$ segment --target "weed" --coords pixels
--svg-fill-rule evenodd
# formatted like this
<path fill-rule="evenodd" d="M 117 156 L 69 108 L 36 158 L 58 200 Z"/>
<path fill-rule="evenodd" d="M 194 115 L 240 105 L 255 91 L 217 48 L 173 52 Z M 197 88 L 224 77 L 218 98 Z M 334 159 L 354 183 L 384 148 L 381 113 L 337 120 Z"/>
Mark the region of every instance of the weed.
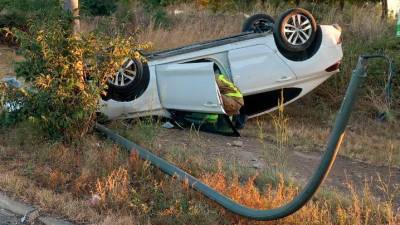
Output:
<path fill-rule="evenodd" d="M 280 165 L 277 166 L 276 170 L 278 173 L 285 174 L 286 164 L 287 158 L 288 132 L 288 119 L 284 111 L 284 106 L 283 91 L 281 94 L 281 98 L 279 99 L 278 110 L 277 115 L 272 114 L 272 119 L 275 130 L 275 140 L 276 144 L 275 151 L 272 151 L 273 154 L 270 156 L 276 160 Z"/>
<path fill-rule="evenodd" d="M 0 171 L 7 171 L 11 168 L 25 168 L 31 166 L 31 176 L 16 171 L 3 173 L 0 179 L 0 188 L 4 191 L 11 192 L 40 206 L 44 211 L 63 215 L 79 223 L 106 223 L 117 216 L 121 218 L 120 223 L 129 222 L 129 218 L 139 224 L 210 224 L 265 224 L 238 217 L 224 210 L 205 198 L 189 189 L 185 185 L 173 180 L 154 168 L 147 162 L 140 160 L 134 151 L 130 156 L 109 143 L 92 136 L 74 146 L 67 146 L 62 143 L 49 143 L 45 141 L 38 147 L 38 140 L 28 137 L 21 147 L 24 157 L 18 159 L 19 164 L 1 163 Z M 203 161 L 196 161 L 197 156 L 179 155 L 186 150 L 177 148 L 172 156 L 177 165 L 200 175 L 201 179 L 214 188 L 241 203 L 255 208 L 275 208 L 289 201 L 298 193 L 299 187 L 284 180 L 282 176 L 272 177 L 265 174 L 255 175 L 250 171 L 244 174 L 238 174 L 239 169 L 220 162 L 216 169 Z M 325 192 L 317 194 L 314 199 L 296 214 L 283 220 L 271 222 L 275 224 L 395 224 L 399 223 L 398 213 L 389 209 L 393 206 L 389 198 L 376 202 L 367 188 L 362 196 L 353 188 L 350 201 L 340 194 Z M 0 146 L 9 146 L 3 149 L 10 157 L 18 153 L 12 150 L 15 146 L 11 129 L 7 127 L 7 132 L 3 133 L 0 139 Z M 99 195 L 100 204 L 94 206 L 87 203 L 89 194 Z M 45 154 L 34 155 L 35 148 L 48 148 L 48 155 L 41 159 Z M 394 191 L 383 185 L 383 190 L 388 190 L 389 196 Z M 24 146 L 34 146 L 34 149 L 25 149 Z"/>
<path fill-rule="evenodd" d="M 270 115 L 273 128 L 275 132 L 273 138 L 275 145 L 267 144 L 267 128 L 266 123 L 270 122 L 263 118 L 258 118 L 256 121 L 256 125 L 258 129 L 257 133 L 257 137 L 260 143 L 262 144 L 264 152 L 264 157 L 271 173 L 277 176 L 286 174 L 286 166 L 288 146 L 289 139 L 288 136 L 289 129 L 288 122 L 288 118 L 285 113 L 284 108 L 284 101 L 283 94 L 279 100 L 277 113 L 271 113 Z"/>
<path fill-rule="evenodd" d="M 94 192 L 99 196 L 100 200 L 100 207 L 105 208 L 111 208 L 118 209 L 122 207 L 127 204 L 127 200 L 129 195 L 129 190 L 130 192 L 128 173 L 126 169 L 120 168 L 118 170 L 114 170 L 110 175 L 102 179 L 98 179 L 96 183 L 96 187 Z"/>

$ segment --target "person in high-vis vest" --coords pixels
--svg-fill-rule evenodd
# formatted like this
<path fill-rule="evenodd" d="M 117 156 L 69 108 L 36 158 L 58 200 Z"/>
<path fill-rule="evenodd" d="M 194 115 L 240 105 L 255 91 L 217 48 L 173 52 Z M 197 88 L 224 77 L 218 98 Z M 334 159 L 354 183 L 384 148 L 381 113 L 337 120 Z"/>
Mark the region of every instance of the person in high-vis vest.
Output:
<path fill-rule="evenodd" d="M 228 80 L 226 76 L 222 74 L 217 74 L 216 77 L 217 84 L 219 88 L 221 95 L 223 106 L 226 113 L 229 116 L 239 115 L 240 113 L 240 109 L 243 107 L 244 103 L 243 96 L 239 89 L 232 82 Z"/>
<path fill-rule="evenodd" d="M 239 129 L 243 128 L 245 123 L 245 119 L 240 119 L 242 115 L 241 113 L 243 108 L 244 102 L 243 96 L 238 88 L 224 75 L 218 70 L 215 70 L 215 76 L 216 82 L 218 86 L 224 110 L 231 120 L 233 119 L 233 124 L 230 124 L 236 127 L 235 128 Z M 181 122 L 181 127 L 185 126 L 184 124 L 192 126 L 198 126 L 198 128 L 212 132 L 222 133 L 226 133 L 226 129 L 229 125 L 227 126 L 226 122 L 226 118 L 220 115 L 216 114 L 209 114 L 193 112 L 180 114 L 179 113 L 175 114 L 175 122 L 179 124 Z"/>

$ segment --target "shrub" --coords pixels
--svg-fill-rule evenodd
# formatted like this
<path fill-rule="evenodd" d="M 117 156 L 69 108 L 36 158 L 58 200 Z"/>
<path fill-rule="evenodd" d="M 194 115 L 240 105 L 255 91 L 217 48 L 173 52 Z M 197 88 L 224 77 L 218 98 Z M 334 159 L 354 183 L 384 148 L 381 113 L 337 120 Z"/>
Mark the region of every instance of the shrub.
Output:
<path fill-rule="evenodd" d="M 0 128 L 12 125 L 22 120 L 23 118 L 24 105 L 28 98 L 27 92 L 23 89 L 18 89 L 10 86 L 5 83 L 0 83 Z"/>
<path fill-rule="evenodd" d="M 93 16 L 108 16 L 115 12 L 117 8 L 117 6 L 118 0 L 81 0 L 81 9 L 86 13 Z"/>
<path fill-rule="evenodd" d="M 28 21 L 33 20 L 40 20 L 48 17 L 49 13 L 53 12 L 57 9 L 60 9 L 61 7 L 60 1 L 54 0 L 2 0 L 0 3 L 0 27 L 11 27 L 26 28 Z"/>
<path fill-rule="evenodd" d="M 67 18 L 60 14 L 59 19 L 53 19 L 32 24 L 28 32 L 13 29 L 20 44 L 20 51 L 26 60 L 16 64 L 16 72 L 18 77 L 23 78 L 31 83 L 30 92 L 24 98 L 24 114 L 27 119 L 51 137 L 62 138 L 67 141 L 81 137 L 88 132 L 93 125 L 98 107 L 100 95 L 105 91 L 107 79 L 115 73 L 127 57 L 141 57 L 135 49 L 135 44 L 133 38 L 126 39 L 117 37 L 113 38 L 99 34 L 91 34 L 79 36 L 71 36 L 71 29 Z"/>
<path fill-rule="evenodd" d="M 165 7 L 172 3 L 174 1 L 168 0 L 142 0 L 143 5 L 145 10 L 149 13 L 157 26 L 164 26 L 168 25 L 169 21 L 169 20 Z"/>
<path fill-rule="evenodd" d="M 59 17 L 59 14 L 61 7 L 60 1 L 56 0 L 0 0 L 0 29 L 5 27 L 10 28 L 17 28 L 21 30 L 27 31 L 30 21 L 46 21 L 51 18 L 55 15 L 55 12 Z M 13 38 L 7 37 L 7 32 L 0 30 L 0 42 L 6 43 L 11 45 L 15 45 L 17 44 Z"/>

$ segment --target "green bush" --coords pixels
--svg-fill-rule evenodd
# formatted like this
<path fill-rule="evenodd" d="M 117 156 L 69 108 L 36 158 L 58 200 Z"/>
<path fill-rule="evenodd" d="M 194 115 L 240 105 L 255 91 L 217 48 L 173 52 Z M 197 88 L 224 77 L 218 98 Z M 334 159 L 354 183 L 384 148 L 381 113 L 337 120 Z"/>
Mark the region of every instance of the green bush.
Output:
<path fill-rule="evenodd" d="M 67 141 L 81 137 L 89 131 L 94 122 L 101 94 L 105 91 L 107 79 L 114 74 L 127 57 L 141 57 L 136 50 L 133 38 L 126 39 L 117 37 L 111 37 L 99 34 L 90 34 L 79 36 L 72 36 L 69 17 L 60 12 L 50 19 L 30 24 L 28 31 L 13 29 L 13 33 L 17 38 L 20 45 L 19 51 L 26 60 L 16 64 L 17 77 L 22 78 L 29 82 L 30 90 L 25 96 L 21 96 L 23 103 L 23 111 L 19 113 L 19 117 L 30 121 L 45 133 L 54 138 L 62 138 Z M 3 110 L 2 117 L 3 124 L 8 124 L 16 121 L 10 120 L 10 113 Z M 3 99 L 11 98 L 3 86 Z M 4 109 L 4 100 L 2 105 Z"/>
<path fill-rule="evenodd" d="M 21 30 L 28 31 L 28 25 L 33 21 L 45 21 L 54 15 L 55 12 L 60 12 L 61 6 L 61 2 L 57 0 L 0 0 L 0 42 L 5 43 L 12 45 L 16 45 L 17 44 L 14 39 L 6 36 L 7 34 L 2 28 L 17 28 Z"/>
<path fill-rule="evenodd" d="M 115 12 L 117 8 L 117 6 L 118 0 L 81 0 L 80 2 L 82 11 L 87 14 L 89 15 L 96 16 L 108 16 Z"/>
<path fill-rule="evenodd" d="M 36 20 L 41 20 L 47 18 L 49 14 L 47 14 L 53 12 L 56 10 L 61 8 L 61 2 L 57 0 L 0 0 L 0 27 L 13 27 L 22 28 L 26 29 L 29 21 Z"/>
<path fill-rule="evenodd" d="M 143 6 L 147 13 L 149 13 L 155 24 L 159 26 L 166 26 L 170 23 L 165 7 L 173 3 L 177 3 L 182 1 L 178 0 L 143 0 L 141 1 L 143 5 Z"/>
<path fill-rule="evenodd" d="M 27 92 L 23 89 L 19 89 L 11 87 L 4 83 L 0 83 L 0 128 L 1 128 L 13 125 L 23 120 L 24 113 L 23 112 L 25 103 L 28 98 Z"/>

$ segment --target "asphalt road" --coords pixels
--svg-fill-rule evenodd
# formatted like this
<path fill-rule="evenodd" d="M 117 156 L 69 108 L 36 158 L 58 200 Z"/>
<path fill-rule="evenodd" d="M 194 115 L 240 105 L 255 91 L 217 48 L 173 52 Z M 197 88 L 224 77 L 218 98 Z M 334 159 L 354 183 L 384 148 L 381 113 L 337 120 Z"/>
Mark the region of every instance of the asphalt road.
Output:
<path fill-rule="evenodd" d="M 20 218 L 16 215 L 10 212 L 3 209 L 0 209 L 0 225 L 14 225 L 19 224 Z"/>

